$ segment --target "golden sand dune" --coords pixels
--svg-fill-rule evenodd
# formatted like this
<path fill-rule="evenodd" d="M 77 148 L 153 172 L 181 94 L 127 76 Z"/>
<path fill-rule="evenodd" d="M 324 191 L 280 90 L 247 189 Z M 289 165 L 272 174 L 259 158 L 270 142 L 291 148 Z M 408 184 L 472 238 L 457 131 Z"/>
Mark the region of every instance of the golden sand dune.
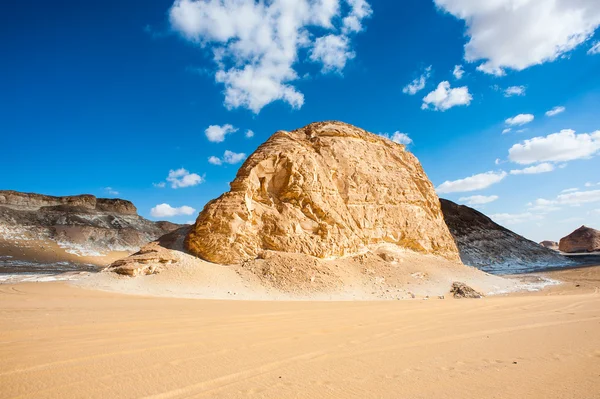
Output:
<path fill-rule="evenodd" d="M 598 398 L 600 386 L 600 267 L 558 272 L 558 276 L 568 282 L 547 292 L 517 296 L 488 298 L 480 300 L 430 300 L 347 302 L 288 302 L 216 301 L 128 296 L 82 289 L 59 283 L 0 286 L 0 398 L 259 398 Z"/>

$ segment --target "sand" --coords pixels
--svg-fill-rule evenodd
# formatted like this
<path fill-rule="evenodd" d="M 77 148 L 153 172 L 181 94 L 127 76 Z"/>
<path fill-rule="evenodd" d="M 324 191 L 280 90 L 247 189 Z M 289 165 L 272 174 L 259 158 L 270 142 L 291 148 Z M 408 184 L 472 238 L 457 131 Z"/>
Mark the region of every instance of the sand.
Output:
<path fill-rule="evenodd" d="M 59 283 L 0 285 L 0 398 L 200 398 L 559 398 L 598 399 L 600 390 L 600 266 L 549 273 L 550 278 L 564 278 L 565 283 L 537 293 L 489 297 L 481 300 L 419 299 L 400 301 L 295 302 L 283 301 L 227 301 L 148 297 L 96 291 Z"/>

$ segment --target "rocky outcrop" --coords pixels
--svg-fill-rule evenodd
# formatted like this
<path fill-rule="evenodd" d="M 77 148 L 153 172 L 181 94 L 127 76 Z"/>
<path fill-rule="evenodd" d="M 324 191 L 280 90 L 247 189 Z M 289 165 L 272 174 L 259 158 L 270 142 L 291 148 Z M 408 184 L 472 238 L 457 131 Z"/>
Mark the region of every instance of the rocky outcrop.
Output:
<path fill-rule="evenodd" d="M 127 215 L 137 215 L 137 208 L 129 201 L 118 199 L 112 199 L 96 198 L 95 196 L 86 194 L 82 195 L 58 197 L 32 193 L 25 193 L 9 190 L 0 190 L 0 206 L 21 210 L 35 211 L 41 208 L 48 208 L 61 209 L 61 207 L 68 207 L 63 209 L 73 209 L 78 208 L 90 211 L 94 211 Z"/>
<path fill-rule="evenodd" d="M 483 214 L 474 209 L 463 205 L 459 205 L 449 200 L 441 199 L 441 206 L 444 218 L 457 244 L 463 263 L 490 272 L 503 274 L 530 271 L 535 269 L 570 264 L 569 260 L 557 253 L 523 237 L 499 225 Z"/>
<path fill-rule="evenodd" d="M 584 226 L 582 226 L 567 236 L 561 239 L 559 244 L 559 248 L 562 252 L 569 253 L 592 252 L 600 251 L 600 231 L 595 229 Z"/>
<path fill-rule="evenodd" d="M 5 247 L 12 245 L 16 247 L 24 247 L 27 241 L 51 241 L 56 243 L 69 254 L 97 256 L 113 251 L 134 252 L 145 244 L 181 226 L 166 222 L 153 222 L 138 216 L 135 206 L 129 201 L 118 199 L 104 199 L 89 195 L 58 197 L 9 191 L 0 191 L 0 239 Z"/>
<path fill-rule="evenodd" d="M 554 241 L 545 240 L 545 241 L 540 242 L 540 245 L 546 248 L 551 249 L 557 251 L 559 251 L 559 243 Z"/>
<path fill-rule="evenodd" d="M 459 260 L 458 251 L 445 223 L 440 208 L 439 200 L 431 183 L 416 158 L 401 145 L 353 126 L 339 122 L 320 122 L 291 132 L 283 131 L 276 132 L 248 158 L 238 172 L 229 192 L 208 203 L 200 214 L 186 241 L 186 247 L 192 253 L 206 260 L 222 264 L 233 264 L 256 258 L 265 250 L 312 255 L 319 258 L 340 257 L 359 253 L 371 247 L 386 243 L 428 254 L 436 254 L 452 260 Z"/>

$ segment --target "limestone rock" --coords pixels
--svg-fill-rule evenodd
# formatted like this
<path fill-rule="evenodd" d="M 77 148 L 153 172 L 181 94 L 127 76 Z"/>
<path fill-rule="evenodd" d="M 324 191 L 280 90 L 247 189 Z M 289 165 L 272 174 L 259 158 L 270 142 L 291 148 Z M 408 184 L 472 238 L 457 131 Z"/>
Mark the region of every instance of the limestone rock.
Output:
<path fill-rule="evenodd" d="M 279 131 L 272 136 L 251 155 L 239 170 L 229 192 L 208 203 L 200 214 L 186 241 L 186 247 L 193 254 L 215 263 L 231 264 L 257 258 L 260 253 L 266 250 L 306 254 L 321 258 L 338 257 L 355 254 L 378 244 L 389 243 L 424 253 L 440 255 L 448 259 L 459 261 L 457 248 L 444 222 L 435 190 L 416 158 L 401 145 L 353 126 L 339 122 L 320 122 L 291 132 Z"/>
<path fill-rule="evenodd" d="M 535 269 L 569 264 L 571 261 L 557 253 L 523 237 L 497 224 L 480 212 L 467 206 L 457 204 L 449 200 L 441 199 L 441 207 L 447 225 L 457 244 L 463 264 L 476 267 L 485 271 L 500 274 L 525 272 Z"/>
<path fill-rule="evenodd" d="M 136 252 L 140 247 L 175 229 L 181 226 L 168 222 L 152 222 L 137 215 L 136 207 L 129 201 L 118 199 L 104 199 L 89 195 L 58 197 L 4 190 L 0 190 L 0 240 L 5 248 L 17 249 L 29 246 L 27 242 L 36 241 L 44 242 L 53 241 L 68 254 L 80 256 L 98 256 L 113 251 Z"/>
<path fill-rule="evenodd" d="M 157 242 L 152 242 L 147 244 L 138 252 L 128 257 L 116 261 L 104 270 L 119 274 L 134 277 L 141 275 L 147 275 L 159 273 L 165 265 L 167 266 L 177 261 L 177 259 L 171 251 L 162 246 Z"/>
<path fill-rule="evenodd" d="M 541 242 L 540 241 L 540 245 L 546 248 L 551 249 L 557 251 L 559 250 L 559 243 L 554 241 L 546 240 Z"/>
<path fill-rule="evenodd" d="M 459 299 L 466 298 L 482 298 L 483 295 L 472 288 L 461 282 L 454 282 L 451 288 L 451 292 L 455 298 Z"/>
<path fill-rule="evenodd" d="M 563 252 L 567 253 L 590 252 L 600 251 L 600 231 L 595 229 L 584 226 L 582 226 L 567 236 L 561 239 L 559 245 L 559 249 Z"/>

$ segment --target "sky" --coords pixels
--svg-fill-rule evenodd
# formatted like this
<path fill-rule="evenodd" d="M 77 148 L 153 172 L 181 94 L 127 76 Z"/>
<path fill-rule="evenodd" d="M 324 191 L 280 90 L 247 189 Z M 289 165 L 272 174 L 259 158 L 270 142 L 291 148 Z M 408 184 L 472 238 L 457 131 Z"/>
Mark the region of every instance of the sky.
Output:
<path fill-rule="evenodd" d="M 559 239 L 583 224 L 600 229 L 600 2 L 593 0 L 268 0 L 35 1 L 4 4 L 0 16 L 0 188 L 56 195 L 93 194 L 100 197 L 119 197 L 133 201 L 141 215 L 153 220 L 193 221 L 206 203 L 227 191 L 242 161 L 276 131 L 297 129 L 317 120 L 341 120 L 404 144 L 417 156 L 440 196 L 476 208 L 499 223 L 535 241 Z"/>

